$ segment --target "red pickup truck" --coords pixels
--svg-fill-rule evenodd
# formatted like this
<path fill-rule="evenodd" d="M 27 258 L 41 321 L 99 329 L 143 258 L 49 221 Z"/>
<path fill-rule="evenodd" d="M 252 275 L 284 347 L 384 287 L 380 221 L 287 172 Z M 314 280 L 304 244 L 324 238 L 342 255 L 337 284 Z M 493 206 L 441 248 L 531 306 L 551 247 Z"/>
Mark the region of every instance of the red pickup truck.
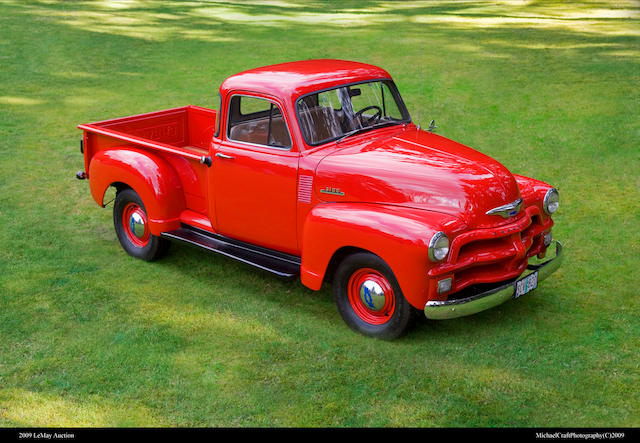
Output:
<path fill-rule="evenodd" d="M 128 254 L 147 261 L 161 257 L 170 241 L 181 241 L 232 258 L 283 277 L 299 277 L 304 285 L 314 290 L 331 281 L 338 310 L 348 325 L 363 334 L 391 340 L 406 331 L 419 310 L 429 319 L 454 318 L 482 311 L 531 291 L 560 265 L 562 248 L 551 236 L 552 216 L 560 204 L 557 190 L 546 183 L 510 173 L 502 164 L 481 153 L 414 124 L 390 75 L 383 69 L 367 64 L 336 60 L 310 60 L 275 65 L 250 70 L 228 77 L 220 87 L 220 110 L 189 106 L 81 125 L 85 169 L 76 175 L 88 180 L 93 198 L 103 208 L 106 189 L 115 186 L 114 225 L 119 241 Z"/>

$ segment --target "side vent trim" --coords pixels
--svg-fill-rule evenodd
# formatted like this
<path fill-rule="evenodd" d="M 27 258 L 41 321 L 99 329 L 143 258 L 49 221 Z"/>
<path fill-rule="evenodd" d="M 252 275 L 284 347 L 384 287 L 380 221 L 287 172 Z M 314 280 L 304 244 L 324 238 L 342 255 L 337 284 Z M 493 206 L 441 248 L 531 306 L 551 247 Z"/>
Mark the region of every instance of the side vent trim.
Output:
<path fill-rule="evenodd" d="M 307 175 L 300 175 L 298 185 L 298 201 L 302 203 L 310 203 L 311 201 L 313 189 L 313 176 Z"/>

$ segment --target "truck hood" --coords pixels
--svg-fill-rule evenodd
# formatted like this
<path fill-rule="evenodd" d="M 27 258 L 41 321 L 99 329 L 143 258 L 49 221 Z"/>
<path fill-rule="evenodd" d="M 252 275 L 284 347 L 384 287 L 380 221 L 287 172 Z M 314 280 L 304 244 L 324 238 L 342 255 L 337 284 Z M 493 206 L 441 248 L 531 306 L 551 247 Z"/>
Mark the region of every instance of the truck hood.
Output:
<path fill-rule="evenodd" d="M 391 136 L 372 138 L 363 143 L 364 137 L 355 137 L 350 142 L 341 142 L 341 148 L 323 158 L 316 169 L 315 192 L 322 201 L 363 202 L 399 205 L 450 214 L 460 219 L 470 227 L 483 227 L 494 226 L 512 221 L 497 215 L 487 215 L 486 211 L 513 202 L 521 196 L 514 176 L 497 161 L 473 149 L 441 136 L 415 128 L 396 133 Z"/>

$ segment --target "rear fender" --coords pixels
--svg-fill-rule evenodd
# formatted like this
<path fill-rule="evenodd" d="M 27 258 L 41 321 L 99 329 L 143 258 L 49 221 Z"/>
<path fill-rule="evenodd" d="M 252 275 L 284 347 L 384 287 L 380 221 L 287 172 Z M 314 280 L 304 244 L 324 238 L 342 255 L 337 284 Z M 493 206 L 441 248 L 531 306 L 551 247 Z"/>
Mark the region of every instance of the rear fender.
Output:
<path fill-rule="evenodd" d="M 345 248 L 354 248 L 370 252 L 382 258 L 391 268 L 406 299 L 414 307 L 422 309 L 427 298 L 428 290 L 427 270 L 434 265 L 428 260 L 428 243 L 433 234 L 456 220 L 450 216 L 423 210 L 375 204 L 353 203 L 328 203 L 318 205 L 310 211 L 304 225 L 301 270 L 301 280 L 304 285 L 315 290 L 319 290 L 325 278 L 328 266 L 335 254 Z"/>
<path fill-rule="evenodd" d="M 143 202 L 149 218 L 149 224 L 152 234 L 159 235 L 165 231 L 176 229 L 180 226 L 180 214 L 185 208 L 185 199 L 179 178 L 176 172 L 167 161 L 158 156 L 143 150 L 127 146 L 97 152 L 92 158 L 89 167 L 89 182 L 92 196 L 99 205 L 104 207 L 104 196 L 108 187 L 116 183 L 122 183 L 130 187 L 139 195 Z"/>

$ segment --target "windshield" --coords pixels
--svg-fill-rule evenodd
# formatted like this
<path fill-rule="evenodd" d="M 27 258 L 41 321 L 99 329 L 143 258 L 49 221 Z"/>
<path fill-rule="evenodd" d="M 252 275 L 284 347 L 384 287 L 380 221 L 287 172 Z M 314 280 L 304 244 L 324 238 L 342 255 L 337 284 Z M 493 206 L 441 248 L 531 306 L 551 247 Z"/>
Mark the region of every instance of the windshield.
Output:
<path fill-rule="evenodd" d="M 393 82 L 389 80 L 382 80 L 343 86 L 307 95 L 297 100 L 297 111 L 300 129 L 307 144 L 314 146 L 340 138 L 346 135 L 370 128 L 393 124 L 406 123 L 410 121 L 409 115 Z"/>

